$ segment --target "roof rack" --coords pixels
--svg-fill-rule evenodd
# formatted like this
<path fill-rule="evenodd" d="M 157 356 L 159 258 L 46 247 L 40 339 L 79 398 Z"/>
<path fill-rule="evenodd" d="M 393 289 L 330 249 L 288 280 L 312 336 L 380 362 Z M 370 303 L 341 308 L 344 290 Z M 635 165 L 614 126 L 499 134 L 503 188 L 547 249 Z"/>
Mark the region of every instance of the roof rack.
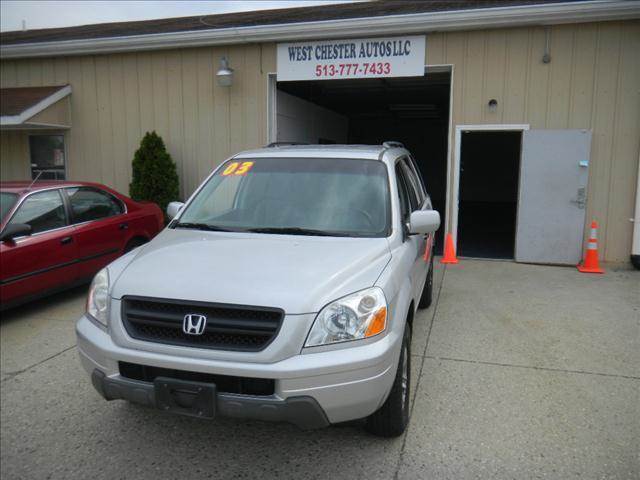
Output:
<path fill-rule="evenodd" d="M 302 142 L 273 142 L 268 144 L 265 148 L 270 148 L 283 146 L 302 145 L 309 145 L 308 143 Z"/>
<path fill-rule="evenodd" d="M 386 141 L 381 145 L 386 148 L 405 148 L 403 144 L 401 142 L 397 141 Z"/>

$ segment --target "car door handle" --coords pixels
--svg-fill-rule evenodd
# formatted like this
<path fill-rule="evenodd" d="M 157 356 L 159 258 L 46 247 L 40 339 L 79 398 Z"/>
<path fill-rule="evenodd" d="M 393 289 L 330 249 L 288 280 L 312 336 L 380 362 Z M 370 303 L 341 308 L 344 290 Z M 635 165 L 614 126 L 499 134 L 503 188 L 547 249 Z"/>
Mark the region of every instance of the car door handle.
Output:
<path fill-rule="evenodd" d="M 61 244 L 64 245 L 71 243 L 72 243 L 73 239 L 73 237 L 69 236 L 62 238 L 60 241 Z"/>
<path fill-rule="evenodd" d="M 127 230 L 128 228 L 128 223 L 122 223 L 119 225 L 119 229 L 122 230 Z"/>

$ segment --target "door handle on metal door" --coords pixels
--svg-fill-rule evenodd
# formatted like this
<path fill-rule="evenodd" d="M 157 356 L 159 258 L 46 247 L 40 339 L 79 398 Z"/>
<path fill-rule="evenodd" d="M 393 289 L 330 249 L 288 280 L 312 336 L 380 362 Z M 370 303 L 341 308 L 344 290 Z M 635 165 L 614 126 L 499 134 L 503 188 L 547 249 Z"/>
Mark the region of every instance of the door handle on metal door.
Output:
<path fill-rule="evenodd" d="M 72 243 L 73 239 L 71 236 L 69 236 L 62 238 L 60 241 L 61 244 L 64 245 L 71 243 Z"/>
<path fill-rule="evenodd" d="M 119 229 L 122 230 L 127 230 L 128 228 L 128 223 L 122 223 L 119 225 Z"/>

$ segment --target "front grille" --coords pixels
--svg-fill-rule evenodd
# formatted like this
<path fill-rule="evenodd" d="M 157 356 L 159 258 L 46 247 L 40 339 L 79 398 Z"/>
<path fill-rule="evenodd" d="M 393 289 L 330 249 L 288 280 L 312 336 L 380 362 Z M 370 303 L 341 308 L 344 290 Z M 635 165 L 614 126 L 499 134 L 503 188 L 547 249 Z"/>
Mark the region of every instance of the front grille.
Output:
<path fill-rule="evenodd" d="M 122 377 L 140 381 L 153 383 L 156 377 L 164 377 L 181 380 L 198 382 L 211 383 L 215 384 L 218 392 L 251 395 L 269 396 L 274 394 L 275 388 L 275 381 L 272 379 L 241 377 L 203 373 L 162 368 L 136 364 L 125 362 L 119 362 L 119 370 Z"/>
<path fill-rule="evenodd" d="M 284 315 L 283 310 L 274 308 L 232 305 L 190 301 L 172 300 L 141 297 L 124 297 L 122 304 L 122 318 L 125 329 L 132 338 L 151 342 L 200 348 L 248 351 L 261 351 L 276 337 Z M 201 335 L 191 335 L 183 332 L 184 317 L 189 314 L 205 315 L 207 318 L 205 330 Z"/>

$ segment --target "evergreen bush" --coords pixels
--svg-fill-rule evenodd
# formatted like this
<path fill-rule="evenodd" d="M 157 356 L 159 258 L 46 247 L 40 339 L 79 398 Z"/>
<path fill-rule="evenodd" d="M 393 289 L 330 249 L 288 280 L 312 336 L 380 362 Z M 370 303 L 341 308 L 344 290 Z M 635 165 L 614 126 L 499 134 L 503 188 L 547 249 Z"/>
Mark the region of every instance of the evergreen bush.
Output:
<path fill-rule="evenodd" d="M 163 139 L 154 131 L 146 133 L 142 140 L 139 148 L 135 153 L 132 163 L 132 179 L 129 189 L 130 197 L 138 201 L 151 201 L 158 204 L 166 216 L 166 207 L 169 202 L 178 200 L 179 192 L 179 182 L 176 165 L 167 151 Z"/>

